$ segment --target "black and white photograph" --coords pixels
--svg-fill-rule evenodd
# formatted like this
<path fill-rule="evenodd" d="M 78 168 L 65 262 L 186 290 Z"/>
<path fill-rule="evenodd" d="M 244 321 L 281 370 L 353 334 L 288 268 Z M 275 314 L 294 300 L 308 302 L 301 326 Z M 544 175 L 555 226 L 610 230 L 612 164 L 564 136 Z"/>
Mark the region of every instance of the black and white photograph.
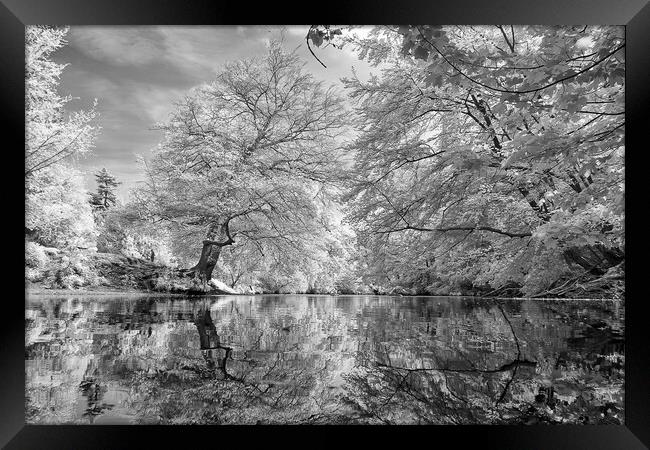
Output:
<path fill-rule="evenodd" d="M 625 225 L 626 31 L 623 25 L 329 25 L 25 25 L 25 423 L 40 425 L 626 425 L 625 297 Z"/>

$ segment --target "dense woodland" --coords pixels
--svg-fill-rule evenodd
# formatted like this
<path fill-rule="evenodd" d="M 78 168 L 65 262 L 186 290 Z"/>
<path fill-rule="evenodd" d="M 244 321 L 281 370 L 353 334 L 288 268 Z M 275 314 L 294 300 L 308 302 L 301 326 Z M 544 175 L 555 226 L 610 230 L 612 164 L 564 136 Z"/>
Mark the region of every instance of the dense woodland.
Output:
<path fill-rule="evenodd" d="M 105 170 L 96 173 L 97 191 L 87 192 L 76 160 L 90 153 L 102 126 L 96 109 L 69 112 L 66 106 L 72 98 L 59 92 L 59 79 L 66 66 L 53 62 L 52 53 L 65 44 L 66 28 L 30 27 L 26 29 L 26 143 L 25 166 L 26 214 L 26 283 L 54 288 L 134 287 L 162 291 L 202 292 L 221 291 L 280 293 L 348 293 L 621 298 L 624 294 L 624 109 L 625 43 L 623 27 L 583 26 L 381 26 L 360 38 L 353 27 L 305 26 L 306 45 L 292 52 L 279 40 L 270 43 L 265 56 L 241 59 L 223 66 L 212 80 L 189 91 L 165 122 L 156 125 L 163 137 L 149 158 L 141 160 L 143 181 L 122 204 L 114 195 L 119 180 Z M 354 49 L 358 57 L 375 66 L 371 79 L 345 78 L 341 89 L 318 82 L 304 67 L 304 58 L 315 58 L 325 66 L 343 46 Z"/>

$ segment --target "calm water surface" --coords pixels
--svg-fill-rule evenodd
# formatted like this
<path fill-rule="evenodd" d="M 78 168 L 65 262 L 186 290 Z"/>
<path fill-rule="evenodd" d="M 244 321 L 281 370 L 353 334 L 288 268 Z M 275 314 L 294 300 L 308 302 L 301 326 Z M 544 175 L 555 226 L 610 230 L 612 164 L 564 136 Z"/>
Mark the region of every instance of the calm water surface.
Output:
<path fill-rule="evenodd" d="M 32 297 L 26 303 L 26 414 L 28 423 L 133 424 L 363 423 L 368 424 L 448 424 L 623 423 L 624 340 L 623 305 L 617 302 L 599 301 L 484 300 L 471 298 L 271 295 L 267 296 L 229 296 L 198 299 L 153 297 Z"/>

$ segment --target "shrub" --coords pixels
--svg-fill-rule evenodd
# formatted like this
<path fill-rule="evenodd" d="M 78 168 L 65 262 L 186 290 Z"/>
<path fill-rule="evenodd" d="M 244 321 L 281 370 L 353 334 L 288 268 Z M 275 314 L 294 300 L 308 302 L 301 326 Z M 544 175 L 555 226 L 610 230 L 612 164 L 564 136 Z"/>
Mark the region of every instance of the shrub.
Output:
<path fill-rule="evenodd" d="M 86 284 L 86 280 L 82 276 L 75 274 L 67 274 L 59 277 L 59 283 L 62 287 L 67 289 L 80 287 Z"/>
<path fill-rule="evenodd" d="M 90 263 L 88 256 L 77 250 L 62 251 L 59 255 L 47 256 L 47 249 L 42 247 L 39 249 L 32 245 L 26 252 L 26 279 L 33 282 L 40 281 L 53 287 L 74 288 L 89 285 L 97 285 L 107 281 L 102 277 L 98 276 Z M 34 257 L 39 255 L 42 249 L 45 256 L 45 260 Z M 40 264 L 37 268 L 34 264 Z"/>
<path fill-rule="evenodd" d="M 38 282 L 43 280 L 44 276 L 43 271 L 41 270 L 30 267 L 26 267 L 25 272 L 25 279 L 31 282 Z"/>
<path fill-rule="evenodd" d="M 45 267 L 48 261 L 48 257 L 43 247 L 35 242 L 30 241 L 26 242 L 25 249 L 25 266 L 35 269 L 41 269 Z"/>
<path fill-rule="evenodd" d="M 62 164 L 58 164 L 42 170 L 30 177 L 26 182 L 26 205 L 25 227 L 30 229 L 38 242 L 44 245 L 60 248 L 73 247 L 85 247 L 90 248 L 95 245 L 96 233 L 91 209 L 88 203 L 83 181 L 83 175 L 79 170 Z"/>

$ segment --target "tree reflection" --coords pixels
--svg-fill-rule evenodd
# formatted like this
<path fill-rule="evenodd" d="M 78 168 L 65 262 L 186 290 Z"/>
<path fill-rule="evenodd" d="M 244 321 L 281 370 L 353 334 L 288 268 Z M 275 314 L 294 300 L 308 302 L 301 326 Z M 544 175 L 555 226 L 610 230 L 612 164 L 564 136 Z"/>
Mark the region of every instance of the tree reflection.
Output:
<path fill-rule="evenodd" d="M 90 378 L 91 379 L 84 379 L 81 383 L 79 387 L 87 401 L 87 407 L 83 413 L 83 417 L 88 417 L 91 424 L 94 422 L 94 417 L 102 414 L 106 411 L 112 409 L 115 405 L 103 401 L 103 397 L 106 392 L 106 387 L 97 383 L 94 379 Z"/>
<path fill-rule="evenodd" d="M 209 309 L 202 307 L 195 312 L 193 321 L 199 336 L 199 342 L 203 363 L 193 361 L 182 365 L 183 374 L 171 377 L 169 372 L 159 371 L 152 375 L 137 374 L 135 378 L 139 390 L 146 394 L 136 402 L 145 423 L 149 417 L 158 416 L 158 423 L 212 423 L 216 424 L 235 423 L 316 423 L 326 417 L 335 417 L 338 408 L 324 384 L 324 379 L 328 372 L 329 360 L 306 362 L 295 356 L 300 354 L 300 345 L 289 343 L 287 331 L 282 329 L 274 330 L 265 340 L 268 351 L 264 352 L 257 351 L 264 333 L 260 334 L 256 343 L 246 349 L 237 349 L 223 344 Z M 256 353 L 254 359 L 250 355 L 251 351 Z"/>
<path fill-rule="evenodd" d="M 469 299 L 403 299 L 351 297 L 237 298 L 210 300 L 112 300 L 103 302 L 45 301 L 27 310 L 27 418 L 30 423 L 93 423 L 98 418 L 126 417 L 131 423 L 187 424 L 324 423 L 419 424 L 622 423 L 624 362 L 621 322 L 608 310 L 576 307 L 563 302 L 492 302 Z"/>
<path fill-rule="evenodd" d="M 433 424 L 478 424 L 585 423 L 622 423 L 623 379 L 623 356 L 619 353 L 606 353 L 615 332 L 606 326 L 588 331 L 595 341 L 582 352 L 563 352 L 553 361 L 553 355 L 537 355 L 536 360 L 524 355 L 523 345 L 530 348 L 535 346 L 532 329 L 520 326 L 517 332 L 503 306 L 499 305 L 498 309 L 511 332 L 516 349 L 515 354 L 491 367 L 476 364 L 460 351 L 455 354 L 455 360 L 441 359 L 434 354 L 412 358 L 410 367 L 399 366 L 392 361 L 390 355 L 397 353 L 415 355 L 422 354 L 422 349 L 434 347 L 435 333 L 429 333 L 429 327 L 415 339 L 389 342 L 361 352 L 357 357 L 359 363 L 356 369 L 346 376 L 347 383 L 346 402 L 352 406 L 359 418 L 369 423 L 400 424 L 416 423 Z M 485 334 L 484 338 L 487 342 L 492 336 Z"/>

